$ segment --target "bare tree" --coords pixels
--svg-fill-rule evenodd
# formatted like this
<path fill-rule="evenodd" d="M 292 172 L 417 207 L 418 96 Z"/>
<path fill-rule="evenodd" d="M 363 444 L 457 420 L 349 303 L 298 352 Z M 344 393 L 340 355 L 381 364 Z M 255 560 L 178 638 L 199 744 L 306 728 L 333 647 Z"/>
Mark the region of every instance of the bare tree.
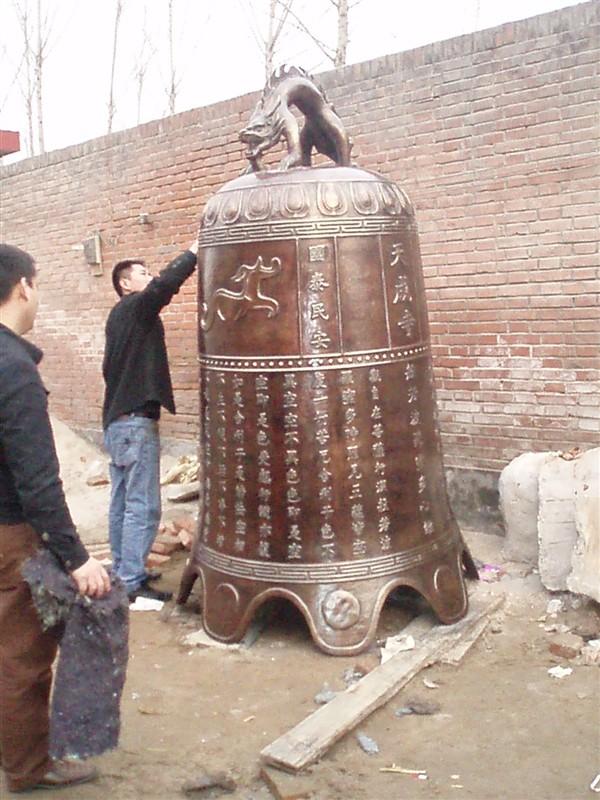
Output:
<path fill-rule="evenodd" d="M 29 8 L 27 0 L 20 4 L 15 0 L 14 7 L 23 37 L 23 53 L 18 73 L 20 74 L 24 66 L 24 74 L 21 78 L 20 85 L 24 100 L 27 123 L 27 131 L 26 144 L 27 156 L 35 155 L 34 132 L 34 96 L 36 92 L 36 83 L 34 77 L 34 63 L 36 59 L 32 45 L 34 33 L 29 13 Z"/>
<path fill-rule="evenodd" d="M 334 66 L 338 67 L 346 64 L 347 52 L 349 37 L 349 4 L 348 0 L 330 0 L 337 10 L 337 44 L 334 62 Z"/>
<path fill-rule="evenodd" d="M 108 123 L 107 132 L 110 133 L 111 131 L 116 108 L 114 98 L 114 86 L 115 70 L 117 50 L 119 25 L 123 7 L 123 0 L 116 0 L 115 19 L 113 37 L 113 45 L 111 69 L 110 87 L 108 109 Z"/>
<path fill-rule="evenodd" d="M 144 83 L 147 69 L 155 53 L 155 49 L 149 38 L 147 30 L 147 8 L 145 5 L 144 10 L 144 17 L 142 29 L 142 41 L 138 56 L 134 66 L 134 76 L 136 81 L 137 123 L 139 126 L 141 119 L 141 103 Z"/>
<path fill-rule="evenodd" d="M 269 0 L 269 6 L 266 36 L 263 32 L 262 12 L 257 11 L 254 0 L 237 0 L 248 19 L 250 31 L 264 59 L 264 68 L 266 82 L 272 76 L 276 48 L 291 9 L 294 0 Z M 278 17 L 278 11 L 281 12 Z"/>
<path fill-rule="evenodd" d="M 169 107 L 170 114 L 174 114 L 176 102 L 177 86 L 174 57 L 173 36 L 173 0 L 169 0 L 168 5 L 168 34 L 169 56 L 169 85 L 168 89 Z"/>
<path fill-rule="evenodd" d="M 293 19 L 293 23 L 297 29 L 306 34 L 321 51 L 332 63 L 336 67 L 345 65 L 347 58 L 347 52 L 349 40 L 349 12 L 362 0 L 356 0 L 352 3 L 347 0 L 330 0 L 331 5 L 336 9 L 337 15 L 337 39 L 335 48 L 328 45 L 320 39 L 302 19 L 294 12 L 290 10 L 290 14 Z M 282 3 L 284 0 L 276 0 L 276 2 Z"/>
<path fill-rule="evenodd" d="M 37 0 L 37 38 L 34 63 L 35 63 L 35 88 L 38 134 L 38 148 L 40 153 L 45 152 L 44 141 L 43 106 L 42 78 L 43 74 L 43 67 L 47 42 L 47 35 L 44 35 L 44 30 L 46 26 L 42 21 L 41 8 L 41 0 Z"/>
<path fill-rule="evenodd" d="M 269 7 L 268 30 L 267 36 L 264 42 L 265 70 L 265 78 L 267 82 L 273 73 L 275 52 L 278 40 L 281 34 L 291 9 L 294 0 L 269 0 Z M 279 19 L 276 18 L 278 7 L 280 11 Z"/>

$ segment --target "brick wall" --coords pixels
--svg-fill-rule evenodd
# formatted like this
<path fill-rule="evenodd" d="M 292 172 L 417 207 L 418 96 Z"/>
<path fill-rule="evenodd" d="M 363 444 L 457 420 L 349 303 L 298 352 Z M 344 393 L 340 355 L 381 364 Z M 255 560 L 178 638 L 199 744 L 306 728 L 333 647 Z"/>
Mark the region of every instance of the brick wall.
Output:
<path fill-rule="evenodd" d="M 598 212 L 599 190 L 598 119 L 600 44 L 600 3 L 589 3 L 327 73 L 321 79 L 354 140 L 354 157 L 361 166 L 379 171 L 404 187 L 417 207 L 446 461 L 449 466 L 496 470 L 521 451 L 596 445 L 598 436 Z M 99 429 L 102 390 L 100 374 L 104 320 L 114 300 L 108 272 L 117 259 L 136 254 L 158 268 L 192 239 L 202 207 L 213 191 L 244 167 L 237 137 L 257 97 L 250 94 L 2 168 L 1 238 L 29 249 L 38 259 L 43 300 L 34 339 L 47 351 L 43 369 L 55 413 L 80 429 Z M 162 434 L 175 439 L 194 439 L 197 429 L 197 391 L 195 282 L 191 279 L 164 314 L 179 415 L 165 420 Z M 78 245 L 96 230 L 101 234 L 105 274 L 96 278 L 84 264 Z M 139 224 L 139 214 L 148 213 L 151 225 Z"/>

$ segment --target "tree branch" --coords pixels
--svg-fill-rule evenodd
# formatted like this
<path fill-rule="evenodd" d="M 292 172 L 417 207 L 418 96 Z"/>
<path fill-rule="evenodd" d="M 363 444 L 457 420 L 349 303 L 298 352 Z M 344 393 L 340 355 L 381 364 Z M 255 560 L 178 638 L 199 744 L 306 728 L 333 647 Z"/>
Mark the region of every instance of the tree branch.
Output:
<path fill-rule="evenodd" d="M 335 58 L 335 51 L 316 37 L 299 17 L 290 8 L 289 12 L 290 16 L 295 20 L 296 25 L 296 29 L 301 31 L 308 35 L 319 48 L 327 58 L 334 62 Z"/>

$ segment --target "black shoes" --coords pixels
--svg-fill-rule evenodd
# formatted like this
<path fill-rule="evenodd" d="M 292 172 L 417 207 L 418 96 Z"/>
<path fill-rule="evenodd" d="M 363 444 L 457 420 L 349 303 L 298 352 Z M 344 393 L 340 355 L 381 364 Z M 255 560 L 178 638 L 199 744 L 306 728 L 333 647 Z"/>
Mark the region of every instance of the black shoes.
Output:
<path fill-rule="evenodd" d="M 57 789 L 66 788 L 95 780 L 98 776 L 98 772 L 95 768 L 76 761 L 60 760 L 62 761 L 53 761 L 52 766 L 35 785 L 22 790 L 15 790 L 18 792 L 26 792 L 36 789 Z"/>
<path fill-rule="evenodd" d="M 136 589 L 130 593 L 128 593 L 129 600 L 133 603 L 139 597 L 167 602 L 173 598 L 173 592 L 158 590 L 153 588 L 148 585 L 148 579 Z"/>

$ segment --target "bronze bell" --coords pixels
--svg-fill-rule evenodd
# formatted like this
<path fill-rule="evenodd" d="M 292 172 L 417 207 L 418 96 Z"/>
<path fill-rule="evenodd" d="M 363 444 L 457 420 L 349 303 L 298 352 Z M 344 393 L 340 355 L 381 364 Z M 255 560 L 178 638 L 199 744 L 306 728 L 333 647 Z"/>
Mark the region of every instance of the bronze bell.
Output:
<path fill-rule="evenodd" d="M 468 611 L 464 572 L 477 573 L 448 504 L 437 417 L 424 287 L 413 207 L 404 191 L 381 175 L 349 165 L 350 146 L 341 122 L 319 86 L 303 71 L 293 67 L 274 74 L 242 136 L 252 171 L 224 185 L 208 203 L 201 223 L 199 252 L 202 497 L 199 530 L 178 597 L 184 603 L 197 576 L 201 576 L 204 624 L 208 634 L 226 643 L 240 640 L 258 607 L 271 597 L 287 598 L 303 613 L 316 644 L 327 653 L 345 655 L 361 652 L 373 639 L 382 605 L 394 587 L 411 586 L 423 595 L 444 623 L 454 623 Z M 287 139 L 288 152 L 280 169 L 263 170 L 260 157 L 281 138 Z M 335 165 L 310 167 L 313 147 L 332 158 Z M 307 119 L 301 132 L 289 106 L 296 105 Z"/>

